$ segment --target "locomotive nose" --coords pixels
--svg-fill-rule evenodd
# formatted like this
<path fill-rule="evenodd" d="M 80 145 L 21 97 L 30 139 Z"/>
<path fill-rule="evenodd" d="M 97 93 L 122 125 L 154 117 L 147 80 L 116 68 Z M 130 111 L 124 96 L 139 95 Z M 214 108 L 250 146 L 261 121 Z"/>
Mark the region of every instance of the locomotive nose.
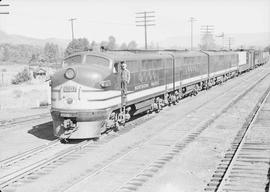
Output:
<path fill-rule="evenodd" d="M 94 68 L 91 68 L 91 70 L 86 70 L 83 68 L 78 68 L 78 74 L 76 78 L 73 80 L 81 84 L 91 87 L 96 88 L 100 88 L 99 84 L 100 80 L 101 82 L 105 76 L 102 71 Z"/>
<path fill-rule="evenodd" d="M 94 88 L 100 89 L 101 88 L 100 84 L 105 78 L 109 73 L 110 72 L 100 68 L 99 68 L 83 66 L 74 66 L 63 69 L 57 72 L 58 73 L 53 76 L 52 84 L 53 82 L 53 87 L 60 85 L 68 81 L 73 81 L 79 84 Z"/>

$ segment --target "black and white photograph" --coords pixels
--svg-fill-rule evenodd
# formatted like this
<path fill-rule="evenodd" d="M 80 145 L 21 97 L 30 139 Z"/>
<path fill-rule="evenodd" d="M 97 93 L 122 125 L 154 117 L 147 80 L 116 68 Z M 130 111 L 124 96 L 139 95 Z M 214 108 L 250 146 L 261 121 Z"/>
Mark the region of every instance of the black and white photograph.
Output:
<path fill-rule="evenodd" d="M 270 192 L 270 0 L 93 0 L 0 0 L 0 192 Z"/>

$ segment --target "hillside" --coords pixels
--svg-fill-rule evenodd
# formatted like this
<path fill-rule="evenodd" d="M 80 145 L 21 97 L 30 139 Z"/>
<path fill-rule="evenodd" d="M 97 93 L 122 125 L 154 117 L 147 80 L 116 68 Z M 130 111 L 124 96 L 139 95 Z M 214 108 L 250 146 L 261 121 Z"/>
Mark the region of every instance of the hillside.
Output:
<path fill-rule="evenodd" d="M 8 34 L 2 31 L 0 31 L 0 44 L 4 43 L 17 44 L 25 44 L 37 46 L 42 46 L 42 47 L 48 42 L 57 44 L 57 45 L 63 49 L 65 49 L 67 46 L 69 42 L 69 40 L 63 39 L 52 38 L 42 39 L 33 38 L 19 35 L 14 35 Z"/>
<path fill-rule="evenodd" d="M 270 33 L 235 33 L 231 34 L 225 34 L 225 40 L 224 45 L 228 47 L 228 41 L 226 40 L 229 36 L 233 38 L 232 47 L 238 47 L 242 45 L 245 47 L 255 46 L 256 47 L 267 47 L 270 43 Z M 40 39 L 29 37 L 18 35 L 14 35 L 8 34 L 0 30 L 0 44 L 4 43 L 17 44 L 25 44 L 44 47 L 43 46 L 48 42 L 56 44 L 61 48 L 65 50 L 70 40 L 54 38 Z M 189 48 L 190 44 L 190 36 L 173 36 L 158 40 L 159 47 L 170 48 Z M 194 48 L 200 43 L 200 37 L 198 34 L 194 34 Z M 221 38 L 216 38 L 215 40 L 217 44 L 221 45 Z"/>
<path fill-rule="evenodd" d="M 233 48 L 238 47 L 242 45 L 245 47 L 255 46 L 256 47 L 265 47 L 269 45 L 270 43 L 270 33 L 233 33 L 231 34 L 225 34 L 225 37 L 224 46 L 228 46 L 228 37 L 232 37 L 233 38 L 232 45 Z M 159 45 L 163 47 L 172 47 L 185 48 L 189 48 L 190 46 L 190 36 L 176 36 L 172 37 L 169 37 L 160 41 Z M 200 38 L 198 34 L 194 34 L 194 47 L 196 47 L 200 40 Z M 222 40 L 219 38 L 215 38 L 215 42 L 220 45 L 221 45 Z"/>

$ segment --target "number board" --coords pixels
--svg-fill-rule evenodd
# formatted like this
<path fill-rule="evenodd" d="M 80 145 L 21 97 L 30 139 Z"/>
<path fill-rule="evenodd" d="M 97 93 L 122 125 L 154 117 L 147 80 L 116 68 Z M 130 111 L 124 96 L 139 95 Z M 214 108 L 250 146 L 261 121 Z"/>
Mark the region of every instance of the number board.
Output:
<path fill-rule="evenodd" d="M 64 92 L 77 92 L 77 87 L 75 86 L 64 86 L 63 89 Z"/>

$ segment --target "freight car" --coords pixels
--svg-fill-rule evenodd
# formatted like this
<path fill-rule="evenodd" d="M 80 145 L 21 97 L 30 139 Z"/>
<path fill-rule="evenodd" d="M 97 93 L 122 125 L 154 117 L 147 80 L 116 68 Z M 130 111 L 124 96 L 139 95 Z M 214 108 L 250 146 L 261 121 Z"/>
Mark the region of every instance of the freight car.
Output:
<path fill-rule="evenodd" d="M 169 51 L 155 51 L 151 52 L 139 51 L 115 51 L 97 52 L 89 51 L 76 53 L 68 57 L 64 61 L 65 67 L 54 74 L 51 79 L 51 98 L 52 102 L 51 113 L 53 120 L 53 125 L 54 133 L 57 137 L 75 139 L 80 138 L 98 138 L 100 134 L 108 129 L 117 129 L 119 125 L 123 124 L 130 119 L 131 116 L 148 111 L 158 111 L 165 105 L 173 104 L 183 97 L 191 94 L 195 95 L 199 91 L 205 89 L 222 82 L 252 68 L 256 59 L 251 52 L 243 52 L 241 61 L 244 61 L 245 54 L 248 62 L 239 64 L 239 53 L 235 52 L 225 52 L 183 51 L 171 50 Z M 130 73 L 130 82 L 127 88 L 127 95 L 121 95 L 120 62 L 124 60 Z M 257 56 L 258 63 L 263 61 L 262 56 Z M 241 65 L 248 65 L 248 67 L 241 67 Z"/>

